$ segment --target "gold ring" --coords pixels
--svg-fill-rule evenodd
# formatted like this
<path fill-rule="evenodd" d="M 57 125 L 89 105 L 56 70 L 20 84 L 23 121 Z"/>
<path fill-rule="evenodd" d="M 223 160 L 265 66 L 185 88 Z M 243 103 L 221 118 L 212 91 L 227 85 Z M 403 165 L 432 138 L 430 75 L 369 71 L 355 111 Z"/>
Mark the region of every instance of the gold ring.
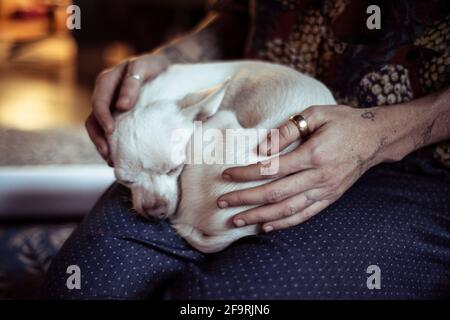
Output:
<path fill-rule="evenodd" d="M 300 136 L 302 139 L 308 136 L 309 134 L 310 133 L 308 124 L 306 120 L 301 114 L 297 114 L 290 117 L 289 120 L 290 121 L 298 128 Z"/>

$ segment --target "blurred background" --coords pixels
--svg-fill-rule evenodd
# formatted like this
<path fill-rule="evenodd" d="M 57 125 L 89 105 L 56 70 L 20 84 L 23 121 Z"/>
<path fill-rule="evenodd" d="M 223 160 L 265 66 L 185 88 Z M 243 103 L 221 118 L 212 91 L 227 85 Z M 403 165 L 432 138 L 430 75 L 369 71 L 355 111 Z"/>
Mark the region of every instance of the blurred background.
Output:
<path fill-rule="evenodd" d="M 90 142 L 84 129 L 84 121 L 90 111 L 90 98 L 96 76 L 102 69 L 109 67 L 132 55 L 148 51 L 167 40 L 191 28 L 202 18 L 205 12 L 204 0 L 0 0 L 0 299 L 34 298 L 51 259 L 82 218 L 91 208 L 95 201 L 113 180 L 112 169 L 105 165 Z M 67 30 L 67 7 L 72 4 L 78 5 L 81 9 L 81 30 Z"/>

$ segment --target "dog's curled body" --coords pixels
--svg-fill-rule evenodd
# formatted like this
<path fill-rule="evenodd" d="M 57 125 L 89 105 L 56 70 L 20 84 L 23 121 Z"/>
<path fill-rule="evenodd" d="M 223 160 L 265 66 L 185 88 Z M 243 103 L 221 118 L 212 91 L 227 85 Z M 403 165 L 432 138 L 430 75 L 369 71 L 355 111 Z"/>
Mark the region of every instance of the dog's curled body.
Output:
<path fill-rule="evenodd" d="M 234 228 L 230 218 L 247 207 L 219 209 L 216 204 L 217 198 L 224 193 L 239 189 L 253 187 L 264 182 L 233 183 L 224 181 L 221 176 L 224 169 L 231 166 L 250 164 L 246 162 L 219 164 L 185 164 L 188 151 L 201 133 L 194 125 L 194 120 L 203 120 L 203 130 L 214 128 L 221 131 L 226 141 L 214 140 L 216 150 L 227 143 L 226 129 L 243 129 L 242 135 L 256 129 L 269 130 L 278 127 L 290 116 L 300 112 L 310 105 L 331 105 L 336 103 L 329 90 L 321 83 L 292 69 L 279 65 L 260 62 L 239 61 L 233 62 L 173 65 L 157 77 L 143 85 L 137 102 L 133 109 L 127 112 L 115 114 L 115 129 L 109 140 L 117 180 L 131 189 L 134 210 L 140 215 L 147 217 L 170 218 L 173 226 L 194 248 L 207 253 L 220 251 L 237 239 L 258 233 L 257 225 Z M 253 145 L 248 145 L 240 150 L 223 150 L 233 158 L 236 154 L 258 161 L 257 156 L 250 157 L 255 151 L 258 140 L 252 140 Z M 179 130 L 183 129 L 177 140 L 171 140 Z M 181 191 L 178 181 L 181 173 Z M 260 130 L 257 135 L 265 132 Z"/>
<path fill-rule="evenodd" d="M 219 110 L 203 124 L 203 131 L 213 128 L 221 130 L 224 141 L 214 141 L 215 147 L 219 148 L 227 143 L 226 129 L 242 129 L 243 135 L 248 130 L 263 129 L 268 130 L 278 127 L 292 115 L 300 112 L 312 105 L 332 105 L 336 103 L 330 91 L 320 82 L 284 66 L 259 62 L 232 62 L 226 63 L 203 64 L 202 67 L 218 70 L 219 78 L 215 78 L 213 82 L 226 82 L 224 95 Z M 231 164 L 186 164 L 181 175 L 181 199 L 175 217 L 171 219 L 173 227 L 197 250 L 207 253 L 213 253 L 221 250 L 240 238 L 257 234 L 259 230 L 257 224 L 236 228 L 231 221 L 233 216 L 254 206 L 219 209 L 216 203 L 219 196 L 228 192 L 257 186 L 268 181 L 260 181 L 241 183 L 227 182 L 222 179 L 222 172 L 228 167 L 239 165 L 246 165 L 251 163 L 235 163 Z M 245 150 L 224 150 L 232 153 L 243 153 L 256 152 L 256 140 L 254 145 L 246 146 Z M 194 143 L 197 135 L 201 134 L 198 130 L 194 130 L 189 147 Z M 288 148 L 285 152 L 293 149 L 295 145 Z M 192 65 L 194 71 L 198 65 Z M 259 160 L 267 159 L 260 156 Z M 258 134 L 265 133 L 260 130 Z M 230 158 L 236 158 L 234 154 Z"/>

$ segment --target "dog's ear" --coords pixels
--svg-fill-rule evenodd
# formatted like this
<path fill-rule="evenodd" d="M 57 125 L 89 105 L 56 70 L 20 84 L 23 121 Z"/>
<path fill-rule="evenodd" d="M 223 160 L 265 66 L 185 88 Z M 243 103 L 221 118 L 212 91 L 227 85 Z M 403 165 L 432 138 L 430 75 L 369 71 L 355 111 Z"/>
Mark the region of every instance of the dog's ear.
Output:
<path fill-rule="evenodd" d="M 225 94 L 228 81 L 225 82 L 207 90 L 201 91 L 196 93 L 192 93 L 187 95 L 177 103 L 180 108 L 183 114 L 190 119 L 195 120 L 202 121 L 207 119 L 215 114 L 218 110 L 221 104 Z"/>

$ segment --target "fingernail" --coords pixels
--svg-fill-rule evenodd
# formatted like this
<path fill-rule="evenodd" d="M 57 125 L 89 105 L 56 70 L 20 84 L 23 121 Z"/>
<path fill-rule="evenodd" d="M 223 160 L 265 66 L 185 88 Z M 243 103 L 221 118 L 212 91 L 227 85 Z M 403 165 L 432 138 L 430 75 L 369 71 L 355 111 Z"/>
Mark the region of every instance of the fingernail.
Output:
<path fill-rule="evenodd" d="M 269 232 L 273 231 L 274 229 L 273 227 L 269 225 L 270 226 L 264 226 L 263 228 L 264 232 L 268 233 Z"/>
<path fill-rule="evenodd" d="M 128 99 L 130 98 L 126 98 L 126 97 L 124 98 L 120 98 L 117 104 L 120 107 L 127 107 L 130 100 Z"/>
<path fill-rule="evenodd" d="M 241 219 L 238 219 L 234 221 L 235 226 L 238 227 L 243 227 L 245 225 L 245 221 Z"/>
<path fill-rule="evenodd" d="M 222 200 L 221 200 L 217 202 L 219 203 L 218 204 L 219 208 L 224 208 L 228 207 L 228 203 L 226 201 Z"/>
<path fill-rule="evenodd" d="M 264 160 L 260 162 L 262 166 L 269 166 L 271 164 L 271 160 L 269 159 L 265 160 Z"/>
<path fill-rule="evenodd" d="M 227 181 L 231 181 L 232 180 L 230 175 L 228 174 L 222 174 L 222 178 Z"/>

